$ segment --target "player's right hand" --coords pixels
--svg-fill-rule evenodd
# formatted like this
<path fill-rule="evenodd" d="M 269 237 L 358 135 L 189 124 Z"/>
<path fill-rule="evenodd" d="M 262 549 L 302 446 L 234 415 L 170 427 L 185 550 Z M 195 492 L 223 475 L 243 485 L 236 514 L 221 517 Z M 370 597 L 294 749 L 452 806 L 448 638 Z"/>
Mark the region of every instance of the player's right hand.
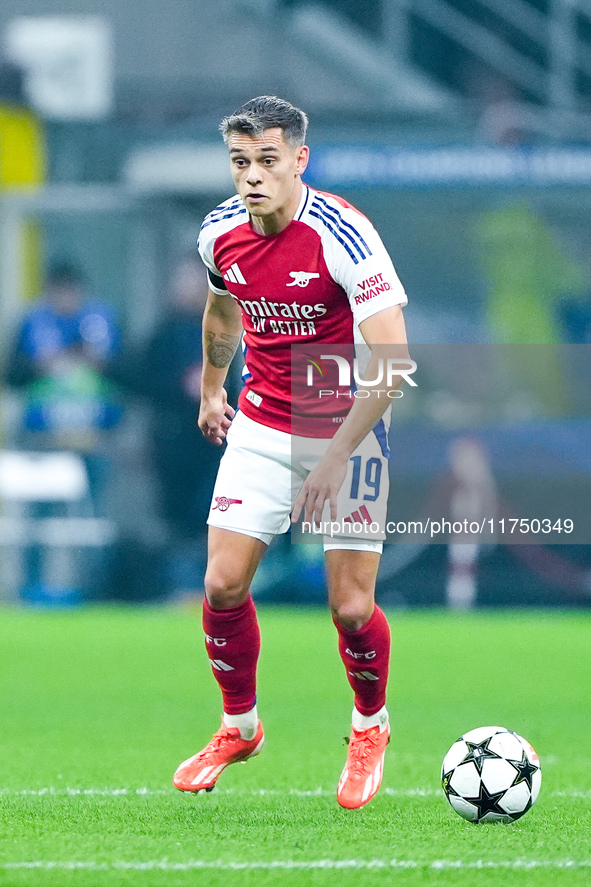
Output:
<path fill-rule="evenodd" d="M 215 445 L 219 446 L 223 444 L 235 414 L 234 408 L 228 403 L 226 391 L 222 389 L 221 393 L 215 396 L 203 396 L 201 401 L 198 419 L 198 425 L 206 439 Z"/>

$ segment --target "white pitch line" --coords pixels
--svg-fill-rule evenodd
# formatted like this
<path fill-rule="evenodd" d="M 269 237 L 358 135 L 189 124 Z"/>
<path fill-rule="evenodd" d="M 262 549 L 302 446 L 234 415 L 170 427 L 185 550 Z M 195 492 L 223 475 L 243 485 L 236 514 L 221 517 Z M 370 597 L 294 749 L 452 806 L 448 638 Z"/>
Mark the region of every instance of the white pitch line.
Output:
<path fill-rule="evenodd" d="M 285 860 L 255 861 L 246 862 L 191 860 L 180 863 L 166 859 L 147 861 L 116 861 L 108 864 L 90 861 L 29 861 L 0 863 L 0 870 L 76 870 L 99 871 L 176 871 L 215 870 L 231 871 L 268 870 L 321 870 L 418 869 L 438 871 L 447 870 L 531 870 L 535 869 L 558 870 L 579 870 L 591 868 L 591 860 L 531 860 L 527 859 L 505 860 L 412 860 L 397 859 L 385 860 L 380 859 L 360 860 L 355 859 Z"/>
<path fill-rule="evenodd" d="M 150 797 L 179 796 L 175 789 L 151 789 L 147 787 L 131 788 L 126 787 L 118 788 L 84 788 L 49 786 L 36 789 L 16 789 L 0 788 L 0 796 L 27 797 Z M 334 788 L 324 789 L 320 787 L 308 790 L 295 788 L 283 789 L 241 789 L 216 787 L 214 794 L 259 797 L 292 797 L 307 798 L 330 797 L 334 796 Z M 441 789 L 424 788 L 397 789 L 383 786 L 380 793 L 392 797 L 417 798 L 438 796 L 442 794 Z M 585 800 L 591 800 L 591 790 L 579 790 L 565 791 L 544 791 L 544 796 L 549 797 Z"/>
<path fill-rule="evenodd" d="M 18 796 L 25 797 L 30 796 L 41 797 L 45 796 L 56 797 L 119 797 L 142 796 L 163 796 L 172 793 L 167 790 L 149 789 L 145 787 L 133 789 L 127 788 L 79 788 L 50 786 L 37 789 L 22 789 L 18 790 L 0 789 L 0 795 Z"/>
<path fill-rule="evenodd" d="M 95 797 L 172 796 L 177 796 L 177 792 L 173 789 L 150 789 L 146 787 L 136 788 L 81 788 L 49 786 L 37 789 L 0 789 L 0 795 L 20 797 L 32 796 L 37 797 Z M 333 795 L 335 790 L 318 788 L 310 790 L 306 790 L 293 788 L 284 790 L 276 789 L 260 789 L 242 790 L 230 788 L 216 788 L 216 794 L 261 797 L 269 796 L 284 797 L 290 796 L 306 798 L 313 798 Z M 399 790 L 385 787 L 382 792 L 389 795 L 410 797 L 421 796 L 432 796 L 439 793 L 432 789 L 418 789 Z"/>

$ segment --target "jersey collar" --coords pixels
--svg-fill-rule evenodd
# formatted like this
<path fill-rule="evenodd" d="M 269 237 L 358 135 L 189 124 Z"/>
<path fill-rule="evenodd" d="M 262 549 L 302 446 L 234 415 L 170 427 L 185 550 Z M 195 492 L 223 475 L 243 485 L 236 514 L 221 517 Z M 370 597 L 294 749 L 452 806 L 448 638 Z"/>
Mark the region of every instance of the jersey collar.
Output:
<path fill-rule="evenodd" d="M 299 205 L 297 210 L 294 216 L 294 219 L 299 221 L 303 216 L 308 204 L 310 193 L 310 189 L 306 184 L 302 182 L 302 193 Z"/>

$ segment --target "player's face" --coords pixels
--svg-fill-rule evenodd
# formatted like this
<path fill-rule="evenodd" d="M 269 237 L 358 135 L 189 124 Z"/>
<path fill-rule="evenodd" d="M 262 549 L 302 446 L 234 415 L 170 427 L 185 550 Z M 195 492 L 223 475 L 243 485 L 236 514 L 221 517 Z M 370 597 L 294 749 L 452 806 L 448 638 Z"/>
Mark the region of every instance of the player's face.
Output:
<path fill-rule="evenodd" d="M 237 190 L 252 217 L 264 228 L 272 227 L 272 221 L 290 221 L 297 209 L 301 192 L 301 176 L 307 164 L 309 152 L 306 146 L 294 147 L 286 143 L 281 128 L 272 128 L 265 131 L 261 137 L 253 137 L 239 133 L 231 133 L 228 141 L 232 175 Z"/>

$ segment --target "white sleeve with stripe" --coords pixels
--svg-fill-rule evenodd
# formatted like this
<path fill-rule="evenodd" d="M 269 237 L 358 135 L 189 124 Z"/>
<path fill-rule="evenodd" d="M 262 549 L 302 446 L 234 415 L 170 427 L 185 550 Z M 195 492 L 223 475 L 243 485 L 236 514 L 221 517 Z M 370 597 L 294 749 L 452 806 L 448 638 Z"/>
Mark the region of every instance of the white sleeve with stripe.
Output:
<path fill-rule="evenodd" d="M 388 307 L 407 304 L 408 299 L 381 238 L 367 217 L 330 199 L 324 199 L 318 204 L 315 200 L 318 221 L 314 225 L 322 237 L 325 259 L 332 277 L 346 292 L 357 325 L 370 316 Z M 311 214 L 315 211 L 312 205 Z"/>
<path fill-rule="evenodd" d="M 229 295 L 220 271 L 215 266 L 213 255 L 213 250 L 216 237 L 219 231 L 213 224 L 208 224 L 209 215 L 204 222 L 199 235 L 198 244 L 198 251 L 207 269 L 208 284 L 211 291 L 218 295 Z"/>

